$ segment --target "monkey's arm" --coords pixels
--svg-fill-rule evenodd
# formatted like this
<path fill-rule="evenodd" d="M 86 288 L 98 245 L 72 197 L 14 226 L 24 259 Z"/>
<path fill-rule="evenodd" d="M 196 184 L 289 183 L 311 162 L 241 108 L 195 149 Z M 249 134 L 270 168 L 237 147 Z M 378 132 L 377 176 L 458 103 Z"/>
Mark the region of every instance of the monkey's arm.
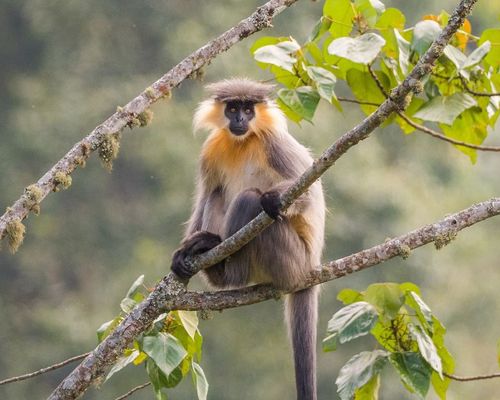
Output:
<path fill-rule="evenodd" d="M 275 214 L 279 205 L 279 198 L 302 174 L 313 162 L 313 160 L 308 150 L 287 133 L 287 134 L 279 136 L 270 136 L 266 138 L 266 145 L 268 157 L 268 162 L 271 168 L 281 177 L 262 198 L 262 205 L 264 209 L 271 217 L 275 218 L 277 214 L 273 215 L 273 211 Z M 301 214 L 309 208 L 314 199 L 317 188 L 313 188 L 316 184 L 300 196 L 286 211 L 286 216 L 292 216 Z"/>
<path fill-rule="evenodd" d="M 193 273 L 184 260 L 189 257 L 204 253 L 222 242 L 220 235 L 210 232 L 219 232 L 216 225 L 213 220 L 217 221 L 218 214 L 222 212 L 221 208 L 221 194 L 220 190 L 216 189 L 207 194 L 207 187 L 200 182 L 197 190 L 197 194 L 194 208 L 191 216 L 188 222 L 186 232 L 180 248 L 175 251 L 173 255 L 171 269 L 181 278 L 187 280 L 192 277 Z"/>

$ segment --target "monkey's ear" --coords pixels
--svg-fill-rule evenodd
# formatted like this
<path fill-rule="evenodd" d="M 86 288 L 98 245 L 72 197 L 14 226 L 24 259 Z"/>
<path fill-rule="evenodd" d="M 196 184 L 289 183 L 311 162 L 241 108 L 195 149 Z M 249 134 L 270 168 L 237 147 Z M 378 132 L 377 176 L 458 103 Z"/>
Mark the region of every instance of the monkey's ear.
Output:
<path fill-rule="evenodd" d="M 209 99 L 200 103 L 195 113 L 193 121 L 193 128 L 195 132 L 205 129 L 207 130 L 222 129 L 227 125 L 227 121 L 224 115 L 224 110 L 225 104 L 221 102 L 217 101 L 213 99 Z"/>

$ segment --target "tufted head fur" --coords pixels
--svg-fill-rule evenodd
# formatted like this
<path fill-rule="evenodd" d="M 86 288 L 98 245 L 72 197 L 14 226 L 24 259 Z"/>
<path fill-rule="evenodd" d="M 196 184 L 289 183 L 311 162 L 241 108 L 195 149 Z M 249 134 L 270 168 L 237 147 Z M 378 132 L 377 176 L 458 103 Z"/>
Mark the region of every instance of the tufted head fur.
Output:
<path fill-rule="evenodd" d="M 255 81 L 245 78 L 233 78 L 210 84 L 206 86 L 207 91 L 211 94 L 213 99 L 220 102 L 227 102 L 236 100 L 247 101 L 251 101 L 257 103 L 268 102 L 270 94 L 274 88 L 274 85 L 266 84 Z"/>

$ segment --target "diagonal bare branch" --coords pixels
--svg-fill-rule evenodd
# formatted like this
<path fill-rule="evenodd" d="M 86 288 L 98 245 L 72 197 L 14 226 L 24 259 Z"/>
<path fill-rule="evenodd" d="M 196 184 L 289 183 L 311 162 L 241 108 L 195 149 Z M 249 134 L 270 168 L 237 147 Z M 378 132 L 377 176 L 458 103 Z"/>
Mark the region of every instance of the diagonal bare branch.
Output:
<path fill-rule="evenodd" d="M 270 0 L 247 18 L 194 52 L 183 60 L 141 93 L 118 110 L 84 138 L 73 146 L 60 160 L 35 183 L 29 187 L 37 191 L 35 204 L 29 193 L 24 193 L 19 199 L 14 202 L 0 218 L 0 240 L 4 237 L 10 223 L 23 221 L 35 205 L 39 204 L 58 184 L 58 176 L 68 176 L 89 157 L 90 153 L 99 148 L 106 137 L 120 132 L 127 126 L 132 127 L 137 126 L 137 119 L 153 104 L 159 100 L 170 95 L 171 91 L 187 78 L 208 63 L 219 54 L 226 51 L 235 44 L 254 33 L 271 26 L 273 18 L 298 0 Z"/>
<path fill-rule="evenodd" d="M 63 367 L 73 362 L 78 361 L 86 357 L 90 353 L 84 353 L 67 359 L 61 362 L 45 367 L 33 372 L 1 380 L 0 382 L 0 386 L 11 383 L 29 379 L 46 373 Z"/>

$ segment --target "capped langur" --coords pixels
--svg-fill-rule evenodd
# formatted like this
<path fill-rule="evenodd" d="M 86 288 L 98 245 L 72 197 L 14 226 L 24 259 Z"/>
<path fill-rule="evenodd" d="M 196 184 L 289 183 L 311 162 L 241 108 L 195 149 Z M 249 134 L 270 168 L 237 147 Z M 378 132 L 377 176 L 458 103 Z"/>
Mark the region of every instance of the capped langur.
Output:
<path fill-rule="evenodd" d="M 194 117 L 194 129 L 208 129 L 210 133 L 203 146 L 200 160 L 195 203 L 181 247 L 173 254 L 172 269 L 180 278 L 187 279 L 191 277 L 184 262 L 186 258 L 209 250 L 234 233 L 264 210 L 275 222 L 245 246 L 225 260 L 201 272 L 212 286 L 219 288 L 237 288 L 253 283 L 271 283 L 281 289 L 290 289 L 303 282 L 313 268 L 319 265 L 323 246 L 325 207 L 321 183 L 317 181 L 289 207 L 284 216 L 279 213 L 280 196 L 313 162 L 308 150 L 289 134 L 285 117 L 270 97 L 273 86 L 245 79 L 230 79 L 206 86 L 212 97 L 201 103 Z M 288 295 L 285 301 L 285 315 L 293 347 L 298 400 L 316 400 L 316 335 L 318 288 L 314 287 Z"/>

